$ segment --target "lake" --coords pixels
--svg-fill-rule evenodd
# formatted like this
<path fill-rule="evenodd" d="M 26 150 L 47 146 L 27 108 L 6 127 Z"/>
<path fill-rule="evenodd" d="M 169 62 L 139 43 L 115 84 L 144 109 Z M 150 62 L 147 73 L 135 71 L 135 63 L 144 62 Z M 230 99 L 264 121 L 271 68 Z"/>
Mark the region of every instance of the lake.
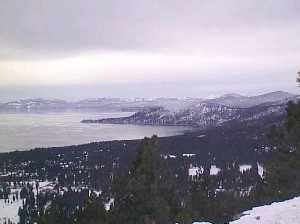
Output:
<path fill-rule="evenodd" d="M 59 112 L 55 113 L 36 113 L 32 114 L 28 113 L 21 113 L 0 114 L 0 152 L 5 152 L 17 150 L 27 150 L 38 147 L 48 147 L 72 145 L 81 144 L 98 141 L 133 139 L 138 139 L 155 134 L 161 137 L 183 134 L 182 133 L 190 128 L 186 127 L 180 127 L 174 126 L 170 127 L 156 126 L 126 125 L 108 124 L 86 124 L 80 123 L 81 120 L 86 119 L 97 119 L 113 117 L 119 117 L 130 116 L 132 112 Z"/>

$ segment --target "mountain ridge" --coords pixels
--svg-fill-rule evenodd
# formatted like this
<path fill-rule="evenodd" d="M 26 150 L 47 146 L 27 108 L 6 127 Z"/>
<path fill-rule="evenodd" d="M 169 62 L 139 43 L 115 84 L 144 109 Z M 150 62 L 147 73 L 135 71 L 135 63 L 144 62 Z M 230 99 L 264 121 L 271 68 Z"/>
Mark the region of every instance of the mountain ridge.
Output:
<path fill-rule="evenodd" d="M 250 108 L 236 108 L 223 105 L 208 103 L 200 103 L 190 108 L 176 112 L 167 110 L 162 107 L 158 107 L 146 108 L 128 117 L 100 119 L 96 120 L 82 120 L 81 123 L 95 123 L 118 124 L 127 124 L 150 125 L 175 126 L 190 126 L 202 129 L 205 129 L 211 127 L 216 127 L 230 121 L 246 121 L 257 120 L 269 116 L 279 116 L 285 113 L 286 104 L 266 105 L 266 104 L 254 106 Z"/>
<path fill-rule="evenodd" d="M 224 105 L 229 106 L 241 108 L 247 108 L 265 103 L 280 103 L 295 99 L 297 95 L 282 91 L 273 91 L 275 92 L 271 92 L 254 96 L 245 96 L 233 93 L 229 94 L 226 94 L 217 98 L 206 100 L 205 102 L 215 103 Z"/>
<path fill-rule="evenodd" d="M 138 111 L 147 107 L 163 107 L 168 110 L 177 112 L 194 106 L 200 103 L 214 103 L 216 104 L 239 108 L 245 108 L 267 103 L 271 103 L 279 104 L 284 103 L 290 100 L 296 100 L 297 95 L 281 91 L 277 91 L 255 96 L 245 96 L 233 93 L 223 95 L 223 96 L 211 99 L 193 98 L 161 98 L 92 98 L 71 102 L 58 99 L 45 99 L 41 98 L 29 99 L 25 99 L 6 102 L 0 104 L 0 111 L 4 112 L 7 111 L 29 111 L 44 110 L 48 111 L 55 110 L 71 110 L 92 109 L 97 110 Z"/>

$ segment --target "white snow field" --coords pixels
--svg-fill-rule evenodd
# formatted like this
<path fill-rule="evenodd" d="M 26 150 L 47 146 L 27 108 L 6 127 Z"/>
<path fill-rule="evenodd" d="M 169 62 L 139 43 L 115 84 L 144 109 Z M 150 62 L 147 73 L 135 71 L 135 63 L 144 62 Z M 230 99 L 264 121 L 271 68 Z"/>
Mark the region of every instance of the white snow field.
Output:
<path fill-rule="evenodd" d="M 21 186 L 14 188 L 11 182 L 11 193 L 9 196 L 9 202 L 5 203 L 5 199 L 0 199 L 0 224 L 9 223 L 13 224 L 17 224 L 19 222 L 19 218 L 18 213 L 19 209 L 23 204 L 23 200 L 19 198 L 14 201 L 13 200 L 13 195 L 17 194 L 20 195 L 21 187 Z M 41 192 L 54 189 L 53 188 L 53 186 L 51 182 L 45 181 L 43 182 L 39 182 L 39 186 L 40 192 Z M 35 185 L 35 181 L 30 181 L 32 182 L 29 182 L 32 186 L 36 186 Z M 37 193 L 35 187 L 33 191 L 36 197 Z"/>
<path fill-rule="evenodd" d="M 0 223 L 8 223 L 8 221 L 9 219 L 11 223 L 17 223 L 19 222 L 19 218 L 18 213 L 19 207 L 23 206 L 22 205 L 22 200 L 20 199 L 14 202 L 6 203 L 5 205 L 4 200 L 5 199 L 1 199 L 0 202 L 0 212 L 1 210 L 0 219 Z"/>
<path fill-rule="evenodd" d="M 0 199 L 0 224 L 5 223 L 18 223 L 19 221 L 18 210 L 19 212 L 19 207 L 21 207 L 23 202 L 22 203 L 22 199 L 20 199 L 13 201 L 12 198 L 13 196 L 11 195 L 13 194 L 9 195 L 9 202 L 5 203 L 4 201 L 5 201 L 4 199 Z M 13 190 L 17 191 L 21 191 L 19 189 Z"/>
<path fill-rule="evenodd" d="M 244 212 L 243 211 L 243 215 L 240 219 L 230 222 L 230 224 L 300 224 L 300 197 L 296 197 L 296 198 L 281 202 L 276 202 L 271 204 L 253 208 L 254 209 Z"/>

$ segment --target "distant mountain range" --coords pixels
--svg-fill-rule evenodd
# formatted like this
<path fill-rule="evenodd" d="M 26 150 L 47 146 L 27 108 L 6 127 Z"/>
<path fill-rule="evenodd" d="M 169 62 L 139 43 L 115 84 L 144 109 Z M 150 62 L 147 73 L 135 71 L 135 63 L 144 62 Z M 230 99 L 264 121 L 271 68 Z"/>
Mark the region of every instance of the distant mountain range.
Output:
<path fill-rule="evenodd" d="M 217 98 L 212 99 L 190 98 L 155 98 L 153 99 L 137 98 L 128 99 L 124 98 L 103 98 L 87 99 L 74 102 L 70 102 L 62 100 L 34 99 L 30 99 L 7 102 L 8 103 L 0 103 L 0 111 L 5 112 L 11 111 L 18 112 L 50 111 L 65 110 L 97 110 L 134 111 L 140 111 L 149 108 L 160 107 L 167 111 L 179 113 L 188 109 L 200 107 L 204 105 L 220 105 L 235 108 L 247 108 L 252 107 L 266 103 L 269 104 L 283 104 L 291 100 L 296 99 L 297 95 L 279 91 L 261 95 L 248 97 L 236 94 L 227 94 Z"/>
<path fill-rule="evenodd" d="M 137 112 L 131 116 L 127 117 L 92 120 L 83 120 L 82 123 L 103 123 L 126 124 L 155 125 L 173 125 L 192 126 L 204 129 L 205 128 L 219 126 L 225 122 L 237 120 L 240 121 L 249 121 L 271 116 L 279 116 L 285 113 L 286 105 L 288 101 L 296 101 L 299 96 L 285 92 L 278 91 L 261 95 L 248 97 L 236 94 L 227 94 L 217 98 L 212 99 L 190 98 L 156 98 L 152 99 L 136 98 L 131 99 L 113 98 L 105 98 L 89 99 L 73 102 L 69 102 L 62 100 L 32 99 L 14 101 L 0 104 L 0 112 L 36 112 L 67 111 L 85 110 L 102 111 L 133 111 Z"/>
<path fill-rule="evenodd" d="M 131 99 L 119 98 L 103 98 L 87 99 L 79 101 L 73 102 L 69 102 L 62 100 L 55 100 L 41 99 L 29 99 L 13 101 L 5 103 L 0 103 L 0 111 L 5 112 L 24 112 L 47 111 L 76 110 L 88 110 L 111 111 L 109 110 L 118 111 L 137 111 L 143 108 L 160 106 L 166 108 L 170 110 L 178 110 L 186 108 L 199 102 L 203 101 L 203 99 L 189 98 L 182 99 L 172 98 L 157 98 L 153 99 L 135 98 Z"/>
<path fill-rule="evenodd" d="M 221 97 L 208 100 L 196 100 L 190 101 L 190 104 L 184 106 L 179 109 L 175 110 L 159 105 L 152 107 L 146 107 L 129 117 L 103 119 L 95 120 L 83 120 L 82 123 L 103 123 L 126 124 L 155 125 L 175 125 L 192 126 L 204 129 L 205 128 L 218 126 L 226 122 L 235 120 L 242 121 L 246 121 L 257 120 L 266 117 L 283 115 L 285 112 L 287 102 L 292 100 L 296 101 L 298 96 L 284 92 L 273 92 L 267 94 L 250 97 L 247 97 L 234 94 L 225 95 Z"/>

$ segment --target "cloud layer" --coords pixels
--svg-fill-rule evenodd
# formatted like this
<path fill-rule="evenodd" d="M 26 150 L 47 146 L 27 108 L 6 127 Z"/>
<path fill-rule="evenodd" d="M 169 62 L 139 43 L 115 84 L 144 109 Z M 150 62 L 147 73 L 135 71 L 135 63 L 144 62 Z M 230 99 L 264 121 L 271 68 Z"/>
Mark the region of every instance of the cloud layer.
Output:
<path fill-rule="evenodd" d="M 300 2 L 296 0 L 253 0 L 241 1 L 235 0 L 223 1 L 195 0 L 185 1 L 179 0 L 151 1 L 129 0 L 125 1 L 117 0 L 104 1 L 92 0 L 87 1 L 71 0 L 29 0 L 25 1 L 5 0 L 0 7 L 0 87 L 42 86 L 105 85 L 139 83 L 143 85 L 150 83 L 196 82 L 210 85 L 213 91 L 216 85 L 226 90 L 229 83 L 238 84 L 245 87 L 244 91 L 267 91 L 266 84 L 260 80 L 271 80 L 277 88 L 296 90 L 295 77 L 300 65 Z M 187 96 L 193 94 L 187 84 L 186 91 L 172 88 L 173 96 L 179 92 Z M 148 95 L 148 93 L 141 91 L 139 95 Z M 107 95 L 114 95 L 112 91 Z M 122 95 L 129 95 L 126 91 Z"/>

